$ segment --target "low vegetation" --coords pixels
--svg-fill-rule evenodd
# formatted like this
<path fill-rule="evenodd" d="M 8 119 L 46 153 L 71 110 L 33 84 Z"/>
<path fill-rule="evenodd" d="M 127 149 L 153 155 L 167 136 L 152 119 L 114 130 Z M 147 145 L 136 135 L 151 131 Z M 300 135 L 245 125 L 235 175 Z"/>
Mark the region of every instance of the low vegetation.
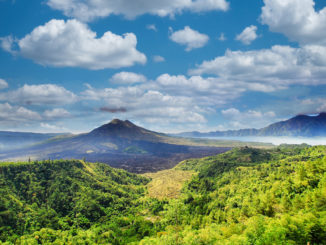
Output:
<path fill-rule="evenodd" d="M 298 147 L 282 146 L 274 149 L 239 148 L 216 156 L 183 161 L 174 169 L 144 176 L 134 175 L 122 170 L 113 169 L 103 164 L 93 164 L 75 160 L 69 161 L 50 161 L 27 163 L 1 164 L 0 169 L 0 239 L 6 244 L 160 244 L 184 244 L 188 245 L 211 244 L 326 244 L 326 147 L 321 146 L 311 147 L 304 146 Z"/>
<path fill-rule="evenodd" d="M 168 170 L 165 170 L 154 173 L 148 173 L 143 175 L 146 177 L 151 178 L 151 180 L 147 186 L 148 188 L 148 195 L 151 197 L 156 198 L 160 200 L 174 198 L 180 197 L 179 196 L 182 188 L 185 182 L 190 180 L 194 173 L 193 171 L 187 171 L 172 169 Z"/>
<path fill-rule="evenodd" d="M 148 152 L 136 146 L 128 146 L 130 147 L 126 147 L 124 150 L 125 153 L 136 154 L 145 154 Z"/>

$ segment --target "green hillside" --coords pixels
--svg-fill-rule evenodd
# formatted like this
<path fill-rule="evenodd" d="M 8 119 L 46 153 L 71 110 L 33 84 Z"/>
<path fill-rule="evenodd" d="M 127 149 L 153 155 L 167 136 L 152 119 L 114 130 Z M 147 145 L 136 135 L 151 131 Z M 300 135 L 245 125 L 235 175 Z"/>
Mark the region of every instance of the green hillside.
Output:
<path fill-rule="evenodd" d="M 216 156 L 183 161 L 172 170 L 146 175 L 153 180 L 121 170 L 117 170 L 102 164 L 85 163 L 77 160 L 65 161 L 5 164 L 0 165 L 0 204 L 1 240 L 7 244 L 156 244 L 168 245 L 172 244 L 303 244 L 326 244 L 326 147 L 282 146 L 272 149 L 238 148 Z M 164 183 L 166 188 L 160 192 L 158 183 Z"/>
<path fill-rule="evenodd" d="M 154 238 L 146 238 L 140 244 L 295 244 L 326 244 L 326 147 L 296 147 L 280 147 L 274 150 L 260 150 L 248 148 L 236 149 L 221 155 L 197 160 L 188 160 L 178 164 L 177 169 L 190 170 L 197 170 L 199 174 L 195 175 L 183 190 L 183 198 L 172 201 L 165 208 L 164 218 L 162 222 L 167 224 L 165 232 Z"/>
<path fill-rule="evenodd" d="M 19 244 L 51 244 L 56 241 L 60 244 L 64 241 L 73 244 L 86 244 L 86 242 L 120 244 L 121 237 L 129 237 L 130 241 L 140 239 L 143 235 L 133 230 L 140 226 L 153 226 L 142 218 L 135 218 L 139 209 L 139 199 L 144 193 L 144 186 L 149 180 L 143 177 L 120 170 L 114 169 L 104 164 L 94 164 L 76 160 L 69 161 L 46 161 L 31 163 L 0 164 L 0 239 L 3 241 L 7 240 Z M 134 226 L 129 226 L 132 220 Z"/>

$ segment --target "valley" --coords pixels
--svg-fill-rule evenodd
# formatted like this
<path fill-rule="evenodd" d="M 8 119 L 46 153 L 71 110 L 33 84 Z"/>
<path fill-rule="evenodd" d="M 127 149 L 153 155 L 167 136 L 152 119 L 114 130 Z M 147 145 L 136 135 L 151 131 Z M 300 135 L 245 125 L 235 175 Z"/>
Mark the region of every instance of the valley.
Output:
<path fill-rule="evenodd" d="M 259 0 L 254 1 L 226 0 L 50 0 L 32 1 L 0 0 L 0 245 L 326 245 L 326 0 Z"/>
<path fill-rule="evenodd" d="M 197 159 L 189 159 L 181 162 L 173 169 L 150 174 L 138 175 L 112 168 L 105 164 L 84 162 L 80 160 L 51 160 L 0 164 L 0 216 L 1 228 L 0 239 L 4 244 L 168 244 L 273 244 L 277 240 L 279 244 L 324 244 L 325 239 L 326 187 L 326 146 L 309 147 L 305 146 L 281 146 L 270 149 L 236 148 L 223 154 Z"/>

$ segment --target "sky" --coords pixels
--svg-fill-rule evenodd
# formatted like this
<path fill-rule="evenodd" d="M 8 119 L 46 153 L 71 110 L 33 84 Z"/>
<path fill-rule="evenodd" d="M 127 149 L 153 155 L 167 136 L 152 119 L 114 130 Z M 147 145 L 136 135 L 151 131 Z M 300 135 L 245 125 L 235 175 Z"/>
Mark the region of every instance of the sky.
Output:
<path fill-rule="evenodd" d="M 326 2 L 322 0 L 130 0 L 47 0 L 37 1 L 15 0 L 0 0 L 0 130 L 43 132 L 87 132 L 116 118 L 125 119 L 152 130 L 170 133 L 198 130 L 203 132 L 221 130 L 247 128 L 261 128 L 271 123 L 290 118 L 298 114 L 315 114 L 326 110 Z"/>

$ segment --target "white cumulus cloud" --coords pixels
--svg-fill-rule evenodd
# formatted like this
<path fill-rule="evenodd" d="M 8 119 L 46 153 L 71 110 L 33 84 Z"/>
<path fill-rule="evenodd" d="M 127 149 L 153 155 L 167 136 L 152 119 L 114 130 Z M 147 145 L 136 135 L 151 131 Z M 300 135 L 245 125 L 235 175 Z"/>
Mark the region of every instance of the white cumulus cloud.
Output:
<path fill-rule="evenodd" d="M 147 80 L 145 76 L 141 74 L 130 72 L 121 72 L 113 75 L 110 79 L 111 82 L 119 84 L 127 84 L 142 83 L 147 81 L 145 80 Z"/>
<path fill-rule="evenodd" d="M 50 105 L 74 103 L 77 99 L 77 96 L 73 93 L 67 90 L 63 87 L 53 84 L 29 85 L 25 84 L 25 85 L 15 90 L 4 93 L 0 93 L 0 101 L 6 101 L 8 102 L 28 105 Z"/>
<path fill-rule="evenodd" d="M 83 21 L 90 21 L 96 18 L 102 17 L 106 17 L 113 14 L 116 15 L 122 15 L 127 18 L 131 19 L 144 14 L 150 14 L 162 17 L 169 16 L 173 16 L 184 11 L 196 12 L 219 11 L 227 11 L 229 7 L 229 3 L 225 0 L 163 0 L 165 1 L 157 0 L 114 0 L 48 0 L 47 3 L 50 7 L 62 11 L 67 16 L 76 18 Z"/>
<path fill-rule="evenodd" d="M 49 119 L 57 119 L 70 117 L 71 115 L 68 111 L 62 108 L 55 108 L 51 110 L 47 110 L 43 113 L 46 118 Z"/>
<path fill-rule="evenodd" d="M 13 50 L 14 43 L 18 41 L 11 36 L 7 36 L 5 37 L 0 37 L 0 45 L 2 49 L 14 55 L 17 53 L 15 52 L 17 51 Z"/>
<path fill-rule="evenodd" d="M 248 45 L 252 43 L 253 41 L 257 39 L 258 35 L 256 34 L 257 28 L 256 26 L 252 25 L 250 26 L 245 28 L 240 34 L 236 36 L 236 40 L 241 41 L 243 44 Z"/>
<path fill-rule="evenodd" d="M 313 0 L 264 0 L 264 5 L 262 9 L 261 21 L 269 26 L 271 31 L 282 33 L 291 39 L 299 43 L 299 47 L 275 45 L 267 49 L 263 49 L 244 51 L 235 51 L 227 50 L 224 55 L 215 57 L 214 59 L 204 61 L 195 68 L 189 71 L 189 75 L 202 75 L 207 74 L 214 75 L 227 81 L 236 81 L 239 83 L 245 82 L 248 90 L 267 92 L 288 88 L 292 85 L 322 85 L 326 84 L 326 31 L 326 8 L 316 11 L 314 7 L 315 4 Z M 248 44 L 252 41 L 257 38 L 256 30 L 256 26 L 250 26 L 245 29 L 236 39 Z"/>
<path fill-rule="evenodd" d="M 173 32 L 171 34 L 169 37 L 171 40 L 181 45 L 185 45 L 186 47 L 185 51 L 190 51 L 193 49 L 200 48 L 206 45 L 209 40 L 209 37 L 205 34 L 200 33 L 197 31 L 192 29 L 188 26 L 185 26 L 184 29 Z"/>
<path fill-rule="evenodd" d="M 250 51 L 233 51 L 227 50 L 224 56 L 220 56 L 210 61 L 205 61 L 194 69 L 190 70 L 190 74 L 194 74 L 198 75 L 205 74 L 213 74 L 228 80 L 235 80 L 250 83 L 258 83 L 257 88 L 260 86 L 267 86 L 266 91 L 270 90 L 274 87 L 276 89 L 284 88 L 292 84 L 311 85 L 325 84 L 326 82 L 324 78 L 326 74 L 326 62 L 325 58 L 326 52 L 326 48 L 321 46 L 307 46 L 300 48 L 293 48 L 289 46 L 282 46 L 276 45 L 269 49 L 256 50 Z"/>
<path fill-rule="evenodd" d="M 219 41 L 223 42 L 227 40 L 227 39 L 224 33 L 221 33 L 219 37 L 218 38 Z"/>
<path fill-rule="evenodd" d="M 154 24 L 149 24 L 145 27 L 149 30 L 151 30 L 157 32 L 158 31 L 156 25 Z"/>
<path fill-rule="evenodd" d="M 104 105 L 116 108 L 126 108 L 126 116 L 131 119 L 141 119 L 146 122 L 156 122 L 168 120 L 171 123 L 190 123 L 195 121 L 202 122 L 206 121 L 205 117 L 203 116 L 199 107 L 193 106 L 192 99 L 182 96 L 175 96 L 153 88 L 156 86 L 152 86 L 153 89 L 147 88 L 143 86 L 138 86 L 134 87 L 130 87 L 108 88 L 100 90 L 92 88 L 88 88 L 83 94 L 85 100 L 99 100 L 105 103 Z"/>
<path fill-rule="evenodd" d="M 252 127 L 257 128 L 261 128 L 267 126 L 271 121 L 275 121 L 276 119 L 276 115 L 274 111 L 270 111 L 262 112 L 257 110 L 253 110 L 243 111 L 242 112 L 235 108 L 228 108 L 230 109 L 222 110 L 221 112 L 224 117 L 229 120 L 229 125 L 227 125 L 227 128 L 239 129 L 244 128 Z"/>
<path fill-rule="evenodd" d="M 33 111 L 21 106 L 12 106 L 12 105 L 8 103 L 3 103 L 5 104 L 0 104 L 0 125 L 13 123 L 16 124 L 33 121 L 41 120 L 41 117 L 37 112 Z"/>
<path fill-rule="evenodd" d="M 3 89 L 8 88 L 8 84 L 4 79 L 0 79 L 0 90 Z"/>
<path fill-rule="evenodd" d="M 109 31 L 105 32 L 102 37 L 98 38 L 96 33 L 90 30 L 87 25 L 73 19 L 65 21 L 53 19 L 42 26 L 36 27 L 32 32 L 16 42 L 18 46 L 18 50 L 12 51 L 39 64 L 47 66 L 62 67 L 80 67 L 93 70 L 112 68 L 128 67 L 138 63 L 142 64 L 146 63 L 146 56 L 136 49 L 137 41 L 135 34 L 131 33 L 127 33 L 122 36 L 113 33 Z M 8 50 L 8 43 L 5 43 L 5 50 Z M 5 42 L 2 39 L 2 48 Z"/>
<path fill-rule="evenodd" d="M 162 62 L 166 61 L 165 60 L 165 58 L 159 55 L 155 55 L 154 57 L 153 55 L 153 61 L 157 63 Z"/>
<path fill-rule="evenodd" d="M 314 0 L 264 0 L 264 5 L 262 9 L 261 20 L 263 24 L 267 24 L 271 31 L 282 33 L 293 41 L 296 41 L 302 44 L 309 44 L 326 45 L 326 7 L 318 11 L 315 10 L 315 4 Z"/>
<path fill-rule="evenodd" d="M 207 122 L 206 116 L 216 113 L 216 108 L 220 108 L 224 106 L 240 96 L 246 91 L 250 90 L 259 91 L 264 91 L 269 87 L 253 83 L 249 83 L 239 81 L 225 80 L 223 78 L 194 76 L 189 77 L 182 75 L 177 75 L 163 74 L 152 80 L 131 86 L 122 86 L 115 88 L 96 89 L 90 86 L 82 93 L 81 98 L 86 101 L 93 101 L 98 105 L 99 103 L 102 107 L 117 108 L 124 108 L 124 116 L 131 119 L 154 123 L 165 122 L 180 124 L 184 124 L 185 127 L 191 124 L 202 123 Z"/>
<path fill-rule="evenodd" d="M 46 123 L 41 122 L 40 125 L 42 128 L 46 129 L 46 132 L 50 132 L 49 131 L 53 133 L 59 133 L 66 132 L 70 131 L 66 128 L 65 127 L 52 124 Z"/>

